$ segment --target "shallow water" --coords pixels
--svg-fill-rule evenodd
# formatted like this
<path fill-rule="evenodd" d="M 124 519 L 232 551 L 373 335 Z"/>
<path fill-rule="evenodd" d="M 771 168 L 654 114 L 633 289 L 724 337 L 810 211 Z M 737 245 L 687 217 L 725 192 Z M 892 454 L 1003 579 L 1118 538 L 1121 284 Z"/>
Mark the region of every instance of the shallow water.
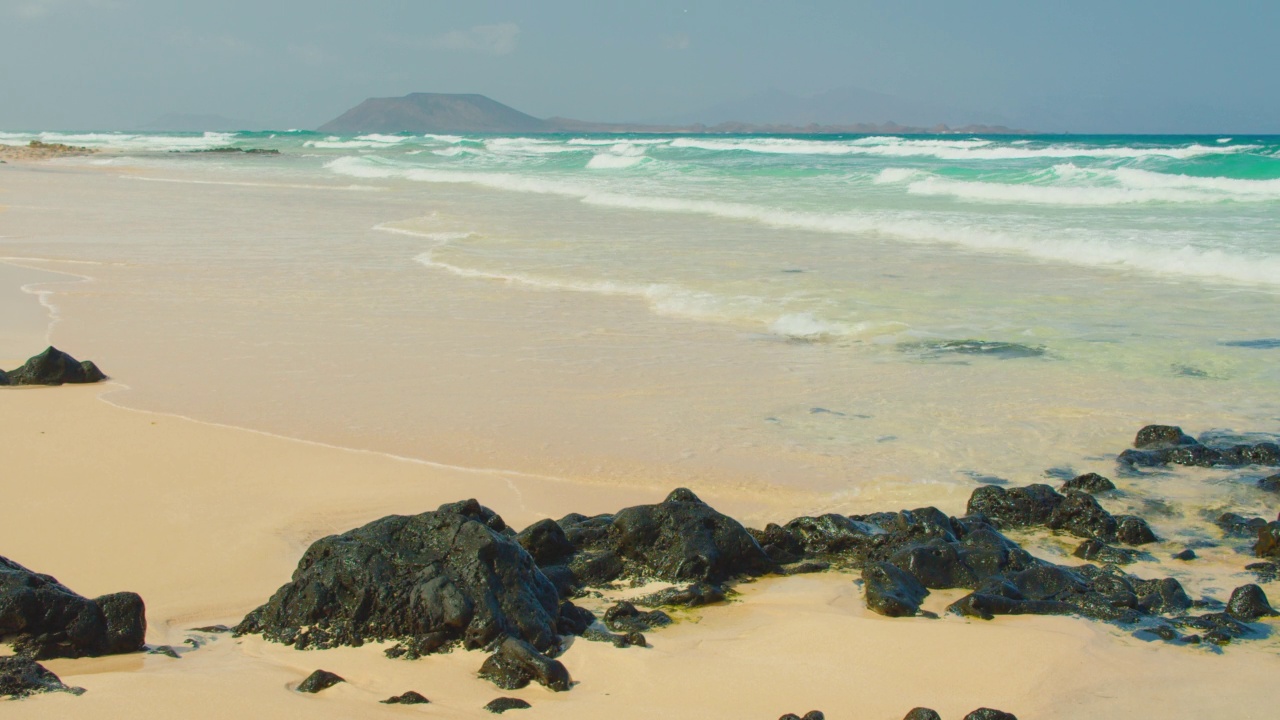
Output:
<path fill-rule="evenodd" d="M 39 173 L 9 185 L 4 254 L 97 261 L 93 283 L 59 287 L 65 320 L 57 333 L 112 359 L 113 375 L 131 387 L 120 402 L 296 436 L 444 462 L 603 482 L 740 488 L 808 509 L 882 509 L 885 503 L 930 502 L 957 513 L 978 479 L 1034 482 L 1051 468 L 1114 474 L 1113 458 L 1143 423 L 1171 422 L 1189 429 L 1277 430 L 1276 298 L 1280 290 L 1280 143 L 1274 138 L 909 138 L 324 136 L 295 132 L 191 135 L 41 134 L 41 140 L 99 145 L 111 153 L 47 166 L 57 197 L 42 192 Z M 280 149 L 280 156 L 173 153 L 226 146 Z M 38 136 L 9 133 L 0 142 L 23 142 Z"/>

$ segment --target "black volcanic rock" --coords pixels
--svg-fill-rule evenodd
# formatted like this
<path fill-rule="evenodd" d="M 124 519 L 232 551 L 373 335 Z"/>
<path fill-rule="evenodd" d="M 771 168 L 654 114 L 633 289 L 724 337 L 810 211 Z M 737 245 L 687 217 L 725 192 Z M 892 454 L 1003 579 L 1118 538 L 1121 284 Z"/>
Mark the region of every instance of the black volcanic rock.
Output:
<path fill-rule="evenodd" d="M 1267 492 L 1280 493 L 1280 474 L 1276 474 L 1260 479 L 1257 484 L 1258 488 Z"/>
<path fill-rule="evenodd" d="M 632 565 L 639 574 L 670 582 L 693 581 L 716 583 L 743 576 L 757 576 L 775 571 L 777 567 L 739 522 L 712 509 L 688 489 L 674 490 L 661 504 L 630 507 L 618 512 L 614 517 L 610 534 L 619 557 Z"/>
<path fill-rule="evenodd" d="M 427 704 L 431 701 L 416 691 L 411 690 L 397 696 L 393 696 L 381 701 L 382 704 L 397 704 L 408 705 Z"/>
<path fill-rule="evenodd" d="M 85 693 L 83 688 L 65 686 L 55 674 L 30 658 L 18 656 L 0 657 L 0 697 L 21 698 L 36 694 L 52 692 L 67 692 L 78 695 Z"/>
<path fill-rule="evenodd" d="M 1096 499 L 1085 493 L 1071 491 L 1067 493 L 1062 502 L 1058 505 L 1045 525 L 1051 529 L 1062 530 L 1081 538 L 1093 538 L 1105 541 L 1115 540 L 1118 523 L 1113 516 L 1100 506 Z"/>
<path fill-rule="evenodd" d="M 1049 486 L 1041 483 L 1027 486 L 1007 489 L 992 485 L 977 488 L 971 495 L 967 508 L 968 515 L 982 515 L 989 519 L 998 529 L 1013 528 L 1046 524 L 1064 498 Z"/>
<path fill-rule="evenodd" d="M 1114 490 L 1115 486 L 1111 480 L 1096 473 L 1088 473 L 1071 479 L 1065 482 L 1061 489 L 1064 493 L 1071 490 L 1093 494 Z"/>
<path fill-rule="evenodd" d="M 695 607 L 722 602 L 726 599 L 727 595 L 725 588 L 719 585 L 698 582 L 684 587 L 672 587 L 644 596 L 634 599 L 637 604 L 651 607 L 658 606 L 672 606 Z"/>
<path fill-rule="evenodd" d="M 1132 446 L 1137 449 L 1156 449 L 1198 444 L 1198 441 L 1183 432 L 1181 428 L 1176 426 L 1156 425 L 1148 425 L 1139 430 Z"/>
<path fill-rule="evenodd" d="M 518 709 L 527 709 L 532 706 L 526 701 L 518 698 L 501 697 L 493 700 L 486 704 L 483 709 L 495 714 L 501 714 L 509 710 Z"/>
<path fill-rule="evenodd" d="M 321 669 L 317 669 L 300 683 L 297 688 L 298 692 L 314 694 L 322 691 L 337 684 L 345 682 L 345 679 L 332 672 Z"/>
<path fill-rule="evenodd" d="M 7 381 L 0 384 L 23 385 L 53 385 L 95 383 L 107 378 L 91 361 L 80 361 L 51 346 L 43 352 L 28 359 L 24 365 L 7 373 Z"/>
<path fill-rule="evenodd" d="M 75 593 L 50 576 L 36 573 L 6 558 L 0 557 L 0 636 L 12 643 L 16 653 L 38 659 L 92 656 L 137 652 L 143 650 L 146 627 L 144 603 L 137 594 L 129 592 L 111 594 L 90 600 Z"/>
<path fill-rule="evenodd" d="M 500 688 L 509 690 L 523 688 L 533 680 L 554 691 L 568 691 L 572 683 L 569 673 L 562 663 L 539 652 L 531 644 L 519 639 L 508 637 L 501 642 L 497 649 L 485 662 L 479 672 L 480 677 L 491 681 Z"/>
<path fill-rule="evenodd" d="M 990 708 L 980 708 L 971 712 L 965 716 L 964 720 L 1017 720 L 1016 716 L 1010 713 Z"/>
<path fill-rule="evenodd" d="M 237 634 L 254 633 L 301 649 L 361 644 L 366 641 L 401 640 L 413 650 L 417 644 L 437 648 L 460 641 L 468 649 L 483 647 L 504 635 L 524 639 L 540 650 L 558 646 L 559 595 L 525 550 L 511 538 L 501 518 L 472 499 L 413 516 L 389 516 L 343 534 L 320 539 L 305 552 L 290 582 L 280 588 L 267 603 L 250 613 L 236 629 Z"/>
<path fill-rule="evenodd" d="M 1135 551 L 1108 545 L 1099 540 L 1089 538 L 1079 545 L 1073 552 L 1074 556 L 1083 559 L 1102 563 L 1119 564 L 1130 564 L 1137 561 L 1139 553 Z"/>
<path fill-rule="evenodd" d="M 560 525 L 549 519 L 544 519 L 531 525 L 516 535 L 516 540 L 533 558 L 539 566 L 554 565 L 558 561 L 572 554 L 576 550 L 569 541 Z"/>
<path fill-rule="evenodd" d="M 918 707 L 913 709 L 904 716 L 903 720 L 941 720 L 940 714 L 930 708 Z"/>
<path fill-rule="evenodd" d="M 864 567 L 863 576 L 865 601 L 868 608 L 879 614 L 891 617 L 913 616 L 919 612 L 920 605 L 929 592 L 913 575 L 887 562 L 878 562 Z"/>
<path fill-rule="evenodd" d="M 1262 588 L 1255 584 L 1248 584 L 1234 589 L 1227 605 L 1226 613 L 1236 620 L 1245 621 L 1252 621 L 1262 617 L 1274 616 L 1278 614 L 1270 605 L 1268 599 Z"/>
<path fill-rule="evenodd" d="M 670 616 L 660 610 L 648 611 L 641 611 L 632 603 L 622 600 L 606 610 L 604 614 L 603 622 L 610 630 L 623 633 L 637 633 L 667 626 L 673 622 Z"/>

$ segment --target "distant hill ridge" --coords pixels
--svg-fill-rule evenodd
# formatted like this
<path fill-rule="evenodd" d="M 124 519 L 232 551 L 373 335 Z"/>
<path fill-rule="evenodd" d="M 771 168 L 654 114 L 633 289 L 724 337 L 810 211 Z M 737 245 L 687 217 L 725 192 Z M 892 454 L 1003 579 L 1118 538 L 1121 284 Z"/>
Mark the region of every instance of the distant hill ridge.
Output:
<path fill-rule="evenodd" d="M 956 128 L 940 125 L 926 128 L 899 125 L 895 123 L 832 125 L 761 125 L 737 122 L 727 122 L 712 126 L 697 124 L 679 126 L 626 123 L 599 123 L 560 118 L 539 119 L 479 94 L 412 93 L 403 97 L 368 99 L 335 119 L 319 127 L 317 131 L 336 134 L 394 133 L 403 132 L 419 133 L 538 134 L 563 133 L 651 133 L 664 134 L 687 133 L 762 134 L 842 134 L 875 133 L 911 134 L 936 133 L 1027 134 L 1004 126 L 972 125 Z"/>

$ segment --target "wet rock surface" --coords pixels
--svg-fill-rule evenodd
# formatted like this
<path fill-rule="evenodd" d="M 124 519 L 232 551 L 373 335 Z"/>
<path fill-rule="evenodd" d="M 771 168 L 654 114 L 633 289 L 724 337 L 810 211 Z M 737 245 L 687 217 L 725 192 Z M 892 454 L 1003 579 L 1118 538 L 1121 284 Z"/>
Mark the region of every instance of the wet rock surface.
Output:
<path fill-rule="evenodd" d="M 318 693 L 337 684 L 345 682 L 345 679 L 334 673 L 321 669 L 317 669 L 301 682 L 296 689 L 298 692 L 311 694 Z"/>
<path fill-rule="evenodd" d="M 921 604 L 929 592 L 913 575 L 887 562 L 877 562 L 869 565 L 863 570 L 863 576 L 865 600 L 868 608 L 879 614 L 891 617 L 913 616 L 919 612 Z"/>
<path fill-rule="evenodd" d="M 532 707 L 527 701 L 517 698 L 505 697 L 501 697 L 493 700 L 486 704 L 483 709 L 495 714 L 501 714 L 509 710 L 522 709 L 527 709 Z"/>
<path fill-rule="evenodd" d="M 512 690 L 522 688 L 534 681 L 554 691 L 568 691 L 572 683 L 569 673 L 562 663 L 544 655 L 528 642 L 514 638 L 507 638 L 500 643 L 496 650 L 485 662 L 479 672 L 480 677 L 489 680 L 502 689 Z"/>
<path fill-rule="evenodd" d="M 49 692 L 66 692 L 77 695 L 85 693 L 83 688 L 65 686 L 55 674 L 30 658 L 17 656 L 0 657 L 0 697 L 21 698 Z"/>
<path fill-rule="evenodd" d="M 388 516 L 352 531 L 318 540 L 304 553 L 291 582 L 281 587 L 266 604 L 251 612 L 236 629 L 238 634 L 253 633 L 302 649 L 361 644 L 366 641 L 401 640 L 408 651 L 423 654 L 459 643 L 469 649 L 481 648 L 503 636 L 519 638 L 542 650 L 557 647 L 560 600 L 555 588 L 537 568 L 531 556 L 515 541 L 502 519 L 472 499 L 413 516 Z"/>
<path fill-rule="evenodd" d="M 1153 425 L 1142 428 L 1135 439 L 1133 449 L 1123 451 L 1117 459 L 1121 464 L 1133 467 L 1156 467 L 1171 464 L 1204 467 L 1241 467 L 1251 465 L 1275 466 L 1280 465 L 1280 444 L 1273 442 L 1222 444 L 1206 445 L 1184 433 L 1176 426 Z"/>
<path fill-rule="evenodd" d="M 5 378 L 0 378 L 0 385 L 52 385 L 94 383 L 107 379 L 92 361 L 79 361 L 50 345 L 44 352 L 30 358 L 23 366 L 4 374 Z"/>
<path fill-rule="evenodd" d="M 90 599 L 78 595 L 51 576 L 33 572 L 13 561 L 0 556 L 0 636 L 12 643 L 15 653 L 36 659 L 73 658 L 137 652 L 143 650 L 146 627 L 144 602 L 136 593 L 121 592 Z"/>
<path fill-rule="evenodd" d="M 1227 604 L 1226 614 L 1237 620 L 1246 622 L 1277 615 L 1276 611 L 1271 606 L 1265 593 L 1259 585 L 1249 584 L 1236 588 L 1233 592 Z"/>
<path fill-rule="evenodd" d="M 1075 491 L 1095 494 L 1115 490 L 1115 485 L 1111 480 L 1096 473 L 1088 473 L 1071 479 L 1065 482 L 1061 488 L 1062 492 Z"/>

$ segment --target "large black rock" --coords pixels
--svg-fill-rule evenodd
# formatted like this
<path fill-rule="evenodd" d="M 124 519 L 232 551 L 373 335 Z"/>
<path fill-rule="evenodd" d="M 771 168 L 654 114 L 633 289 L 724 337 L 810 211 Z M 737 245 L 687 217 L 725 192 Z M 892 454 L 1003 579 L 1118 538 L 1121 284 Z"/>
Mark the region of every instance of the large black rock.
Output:
<path fill-rule="evenodd" d="M 95 383 L 107 378 L 90 360 L 82 362 L 51 346 L 44 351 L 28 360 L 24 365 L 7 373 L 7 383 L 0 382 L 0 384 L 25 385 L 60 385 L 66 383 Z"/>
<path fill-rule="evenodd" d="M 887 562 L 879 562 L 867 566 L 863 571 L 865 601 L 868 608 L 879 614 L 891 617 L 913 616 L 918 613 L 922 602 L 929 592 L 913 575 Z"/>
<path fill-rule="evenodd" d="M 1072 478 L 1065 482 L 1062 488 L 1063 493 L 1071 490 L 1093 494 L 1115 490 L 1115 486 L 1111 480 L 1096 473 L 1089 473 Z"/>
<path fill-rule="evenodd" d="M 949 610 L 958 614 L 986 618 L 1006 614 L 1076 614 L 1100 620 L 1134 622 L 1144 615 L 1181 612 L 1190 607 L 1191 601 L 1177 581 L 1170 578 L 1147 580 L 1127 575 L 1113 569 L 1088 566 L 1072 568 L 1042 563 L 1032 568 L 1019 572 L 990 577 L 971 594 L 953 603 Z"/>
<path fill-rule="evenodd" d="M 1124 451 L 1116 458 L 1120 463 L 1135 467 L 1153 467 L 1170 464 L 1205 467 L 1238 467 L 1250 465 L 1280 465 L 1280 445 L 1273 442 L 1264 442 L 1252 444 L 1218 445 L 1205 445 L 1183 433 L 1180 428 L 1169 426 L 1148 426 L 1139 431 L 1134 443 L 1134 449 Z"/>
<path fill-rule="evenodd" d="M 324 538 L 311 545 L 300 561 L 291 581 L 279 589 L 267 603 L 250 613 L 236 629 L 237 633 L 262 633 L 264 637 L 302 649 L 361 644 L 366 641 L 399 640 L 414 648 L 437 649 L 460 641 L 468 649 L 482 648 L 504 635 L 525 640 L 541 651 L 558 646 L 559 597 L 553 584 L 537 569 L 531 556 L 512 538 L 501 518 L 472 499 L 413 516 L 389 516 L 343 534 Z"/>
<path fill-rule="evenodd" d="M 1029 486 L 1007 489 L 992 485 L 980 487 L 972 493 L 967 506 L 967 514 L 984 516 L 993 524 L 1000 529 L 1045 525 L 1065 498 L 1046 484 L 1034 484 Z"/>
<path fill-rule="evenodd" d="M 610 537 L 616 553 L 634 575 L 672 582 L 691 581 L 718 583 L 744 576 L 757 576 L 776 571 L 777 567 L 743 526 L 735 520 L 714 510 L 690 491 L 684 488 L 673 491 L 661 504 L 636 506 L 622 510 L 614 516 Z"/>
<path fill-rule="evenodd" d="M 0 697 L 21 698 L 36 694 L 51 692 L 68 692 L 78 695 L 85 691 L 81 688 L 65 686 L 55 674 L 30 658 L 18 656 L 0 657 Z"/>
<path fill-rule="evenodd" d="M 129 592 L 110 594 L 91 600 L 75 593 L 50 576 L 33 572 L 6 558 L 0 556 L 0 635 L 12 643 L 16 653 L 37 659 L 94 656 L 135 652 L 143 649 L 146 627 L 144 602 L 137 594 Z"/>
<path fill-rule="evenodd" d="M 1277 612 L 1270 606 L 1267 596 L 1260 586 L 1253 584 L 1247 584 L 1234 590 L 1227 604 L 1226 613 L 1236 620 L 1248 622 L 1263 617 L 1276 616 Z"/>

